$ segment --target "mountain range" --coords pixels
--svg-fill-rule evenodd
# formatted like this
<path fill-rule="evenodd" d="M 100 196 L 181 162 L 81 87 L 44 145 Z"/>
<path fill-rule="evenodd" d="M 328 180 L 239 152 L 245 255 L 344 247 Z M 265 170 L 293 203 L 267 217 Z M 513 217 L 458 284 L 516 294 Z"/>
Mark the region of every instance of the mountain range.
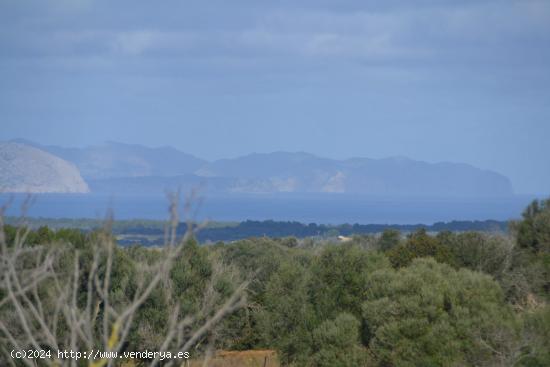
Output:
<path fill-rule="evenodd" d="M 509 179 L 500 174 L 461 163 L 430 163 L 399 157 L 381 159 L 353 158 L 342 160 L 329 159 L 302 152 L 279 152 L 260 154 L 256 153 L 230 159 L 223 159 L 210 162 L 170 147 L 153 148 L 112 142 L 83 148 L 69 148 L 42 145 L 19 139 L 5 143 L 0 143 L 0 187 L 5 192 L 85 192 L 113 194 L 159 194 L 166 190 L 179 188 L 186 190 L 200 186 L 206 187 L 207 193 L 347 193 L 377 196 L 438 197 L 484 197 L 507 196 L 514 193 Z"/>

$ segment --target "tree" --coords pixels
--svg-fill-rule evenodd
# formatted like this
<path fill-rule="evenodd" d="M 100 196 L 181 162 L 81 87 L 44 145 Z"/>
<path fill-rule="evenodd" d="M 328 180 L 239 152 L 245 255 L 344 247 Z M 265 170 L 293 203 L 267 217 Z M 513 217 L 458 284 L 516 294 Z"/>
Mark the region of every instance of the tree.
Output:
<path fill-rule="evenodd" d="M 514 244 L 510 237 L 501 235 L 476 232 L 464 232 L 466 233 L 454 234 L 447 240 L 447 246 L 451 249 L 456 265 L 460 267 L 465 267 L 472 270 L 486 273 L 491 275 L 497 279 L 502 279 L 510 269 L 514 253 Z"/>
<path fill-rule="evenodd" d="M 515 236 L 519 249 L 524 251 L 518 253 L 514 258 L 514 270 L 523 274 L 527 282 L 530 286 L 530 291 L 546 299 L 550 299 L 550 199 L 540 201 L 535 200 L 525 209 L 522 215 L 523 219 L 519 221 L 511 222 L 510 227 L 512 232 Z"/>
<path fill-rule="evenodd" d="M 372 274 L 368 281 L 366 301 L 363 305 L 363 316 L 368 332 L 368 344 L 379 366 L 391 365 L 408 366 L 486 365 L 493 363 L 504 365 L 513 359 L 513 347 L 516 336 L 514 312 L 505 303 L 500 287 L 489 276 L 463 269 L 457 270 L 428 258 L 414 260 L 410 266 L 397 270 L 385 269 Z"/>
<path fill-rule="evenodd" d="M 423 227 L 415 232 L 409 235 L 405 243 L 393 248 L 386 253 L 389 258 L 392 265 L 396 268 L 407 266 L 416 258 L 425 257 L 433 257 L 438 261 L 453 264 L 454 260 L 451 252 L 449 248 L 440 244 L 437 238 L 429 235 Z"/>
<path fill-rule="evenodd" d="M 524 343 L 521 354 L 516 365 L 528 367 L 541 367 L 550 365 L 550 306 L 547 305 L 538 309 L 533 312 L 529 312 L 524 315 L 525 322 L 524 333 Z"/>
<path fill-rule="evenodd" d="M 308 298 L 307 286 L 309 279 L 307 270 L 296 261 L 289 261 L 282 264 L 279 270 L 269 281 L 266 288 L 263 307 L 256 315 L 258 322 L 258 333 L 262 335 L 262 345 L 272 348 L 276 348 L 281 354 L 281 361 L 285 363 L 304 362 L 310 353 L 311 347 L 311 333 L 316 323 L 313 307 Z"/>
<path fill-rule="evenodd" d="M 398 230 L 389 228 L 391 229 L 385 229 L 381 235 L 378 241 L 378 248 L 382 251 L 387 251 L 399 245 L 401 238 L 401 234 Z"/>
<path fill-rule="evenodd" d="M 225 325 L 222 331 L 226 336 L 223 347 L 227 348 L 246 349 L 264 347 L 266 342 L 264 326 L 260 325 L 263 316 L 262 307 L 267 304 L 266 297 L 266 289 L 272 277 L 279 273 L 282 264 L 292 259 L 291 252 L 297 251 L 286 247 L 271 239 L 262 237 L 238 241 L 230 245 L 219 248 L 219 256 L 228 264 L 237 268 L 244 279 L 253 279 L 247 289 L 249 294 L 248 299 L 250 304 L 245 308 L 241 309 L 224 321 Z"/>
<path fill-rule="evenodd" d="M 312 358 L 313 366 L 320 367 L 358 367 L 366 365 L 367 355 L 366 350 L 360 343 L 360 323 L 352 314 L 342 313 L 337 316 L 334 320 L 328 320 L 324 322 L 315 329 L 313 333 L 313 354 Z"/>
<path fill-rule="evenodd" d="M 324 248 L 312 265 L 311 286 L 312 303 L 315 307 L 317 315 L 320 319 L 335 318 L 339 313 L 344 312 L 360 317 L 361 313 L 361 306 L 366 291 L 369 277 L 375 270 L 387 268 L 389 264 L 384 255 L 376 252 L 369 252 L 362 250 L 359 246 L 351 244 L 344 244 L 340 245 L 329 245 Z"/>
<path fill-rule="evenodd" d="M 511 229 L 515 232 L 518 244 L 521 248 L 528 249 L 535 253 L 550 253 L 550 198 L 548 199 L 539 201 L 537 200 L 533 201 L 524 211 L 522 215 L 523 219 L 521 221 L 511 222 Z"/>

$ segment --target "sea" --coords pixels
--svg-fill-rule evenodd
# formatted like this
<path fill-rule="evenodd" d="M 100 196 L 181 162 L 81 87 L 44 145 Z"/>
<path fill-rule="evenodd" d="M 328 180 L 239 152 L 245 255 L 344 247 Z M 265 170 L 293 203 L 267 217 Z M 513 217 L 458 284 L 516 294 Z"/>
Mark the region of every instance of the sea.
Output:
<path fill-rule="evenodd" d="M 178 210 L 181 219 L 222 221 L 267 220 L 325 224 L 432 224 L 436 222 L 447 222 L 455 220 L 507 220 L 520 218 L 523 210 L 535 197 L 527 195 L 519 195 L 500 198 L 471 198 L 370 197 L 347 194 L 240 194 L 194 196 L 188 200 L 189 195 L 182 194 L 179 201 Z M 83 218 L 102 219 L 111 214 L 115 219 L 145 219 L 164 220 L 169 218 L 170 201 L 166 195 L 138 195 L 70 194 L 35 194 L 31 196 L 20 194 L 0 194 L 0 203 L 4 208 L 4 215 L 52 218 Z"/>

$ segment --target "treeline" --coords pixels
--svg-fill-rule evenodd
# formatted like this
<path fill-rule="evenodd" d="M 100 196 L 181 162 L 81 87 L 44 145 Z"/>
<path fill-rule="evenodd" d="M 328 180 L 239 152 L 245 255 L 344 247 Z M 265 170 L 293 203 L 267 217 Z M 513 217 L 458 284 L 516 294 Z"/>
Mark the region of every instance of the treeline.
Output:
<path fill-rule="evenodd" d="M 550 200 L 533 202 L 524 212 L 522 220 L 510 223 L 509 234 L 497 233 L 439 231 L 430 235 L 430 228 L 419 228 L 406 235 L 395 228 L 385 228 L 380 236 L 366 234 L 353 236 L 350 241 L 338 244 L 310 239 L 300 240 L 293 237 L 269 238 L 255 231 L 259 237 L 201 247 L 195 238 L 184 242 L 183 248 L 162 287 L 157 287 L 138 310 L 124 350 L 158 350 L 168 326 L 174 321 L 170 308 L 177 304 L 181 318 L 193 316 L 189 324 L 208 316 L 202 312 L 205 303 L 222 304 L 240 284 L 248 281 L 246 305 L 221 320 L 193 343 L 193 353 L 206 353 L 208 348 L 238 350 L 276 348 L 285 366 L 516 366 L 550 366 Z M 112 300 L 123 306 L 127 299 L 131 299 L 137 287 L 136 280 L 149 264 L 162 257 L 168 249 L 150 249 L 140 246 L 116 247 L 111 287 Z M 93 256 L 91 243 L 101 234 L 74 230 L 55 231 L 40 229 L 27 233 L 27 246 L 57 246 L 63 249 L 61 258 L 55 264 L 62 272 L 74 265 L 67 259 L 78 250 L 83 268 L 87 270 Z M 13 320 L 14 310 L 8 301 L 0 305 L 0 320 Z M 15 227 L 4 226 L 6 245 L 11 246 L 20 234 Z M 261 231 L 263 222 L 244 222 L 256 231 Z M 84 299 L 87 285 L 82 283 L 77 299 Z M 33 266 L 31 258 L 21 267 Z M 16 322 L 7 322 L 7 327 L 16 327 Z M 52 285 L 44 279 L 44 290 Z M 97 317 L 101 318 L 102 308 L 100 304 Z M 356 233 L 350 225 L 350 231 L 341 234 Z"/>
<path fill-rule="evenodd" d="M 405 233 L 413 232 L 419 229 L 424 229 L 429 232 L 439 232 L 448 231 L 457 232 L 472 231 L 504 233 L 508 231 L 508 222 L 491 220 L 438 222 L 431 225 L 417 224 L 398 225 L 394 224 L 353 224 L 329 225 L 312 223 L 306 224 L 294 221 L 275 221 L 271 220 L 259 221 L 248 220 L 241 222 L 215 222 L 209 223 L 196 234 L 196 238 L 201 242 L 234 241 L 252 237 L 271 237 L 275 238 L 288 237 L 304 238 L 309 237 L 334 237 L 339 235 L 346 236 L 366 234 L 377 234 L 389 229 L 393 229 Z M 166 233 L 166 222 L 147 220 L 117 220 L 110 224 L 113 234 L 120 236 L 120 243 L 124 245 L 138 243 L 145 245 L 157 245 L 162 244 Z M 98 220 L 84 219 L 67 219 L 29 218 L 26 225 L 34 229 L 45 227 L 52 229 L 60 229 L 65 228 L 80 229 L 88 232 L 102 228 L 104 222 Z M 183 235 L 188 229 L 188 223 L 180 223 L 177 228 L 178 235 Z M 15 217 L 7 218 L 7 223 L 14 225 L 19 222 Z M 193 228 L 197 228 L 199 224 L 192 224 Z"/>
<path fill-rule="evenodd" d="M 299 238 L 312 237 L 332 237 L 340 235 L 344 236 L 380 233 L 389 229 L 393 229 L 407 233 L 422 229 L 432 232 L 451 231 L 456 232 L 467 231 L 507 232 L 507 223 L 492 220 L 480 221 L 464 221 L 438 222 L 432 225 L 415 224 L 409 225 L 369 224 L 357 224 L 327 225 L 314 223 L 306 224 L 295 222 L 285 222 L 269 220 L 263 221 L 257 221 L 247 220 L 235 226 L 207 228 L 198 232 L 198 238 L 202 241 L 232 241 L 252 237 L 295 237 Z M 188 228 L 182 224 L 181 233 Z"/>

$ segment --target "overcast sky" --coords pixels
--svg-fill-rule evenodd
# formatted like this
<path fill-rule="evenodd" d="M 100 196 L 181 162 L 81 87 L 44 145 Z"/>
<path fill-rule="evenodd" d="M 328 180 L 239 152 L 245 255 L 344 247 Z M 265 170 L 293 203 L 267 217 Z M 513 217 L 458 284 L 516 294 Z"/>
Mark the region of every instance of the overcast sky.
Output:
<path fill-rule="evenodd" d="M 25 138 L 49 145 L 82 146 L 110 140 L 154 146 L 170 145 L 207 159 L 278 150 L 311 152 L 326 157 L 342 158 L 360 156 L 376 158 L 399 155 L 432 162 L 443 161 L 463 162 L 500 172 L 511 178 L 517 193 L 550 194 L 550 1 L 431 1 L 299 0 L 245 1 L 211 0 L 189 1 L 0 0 L 0 139 Z"/>

